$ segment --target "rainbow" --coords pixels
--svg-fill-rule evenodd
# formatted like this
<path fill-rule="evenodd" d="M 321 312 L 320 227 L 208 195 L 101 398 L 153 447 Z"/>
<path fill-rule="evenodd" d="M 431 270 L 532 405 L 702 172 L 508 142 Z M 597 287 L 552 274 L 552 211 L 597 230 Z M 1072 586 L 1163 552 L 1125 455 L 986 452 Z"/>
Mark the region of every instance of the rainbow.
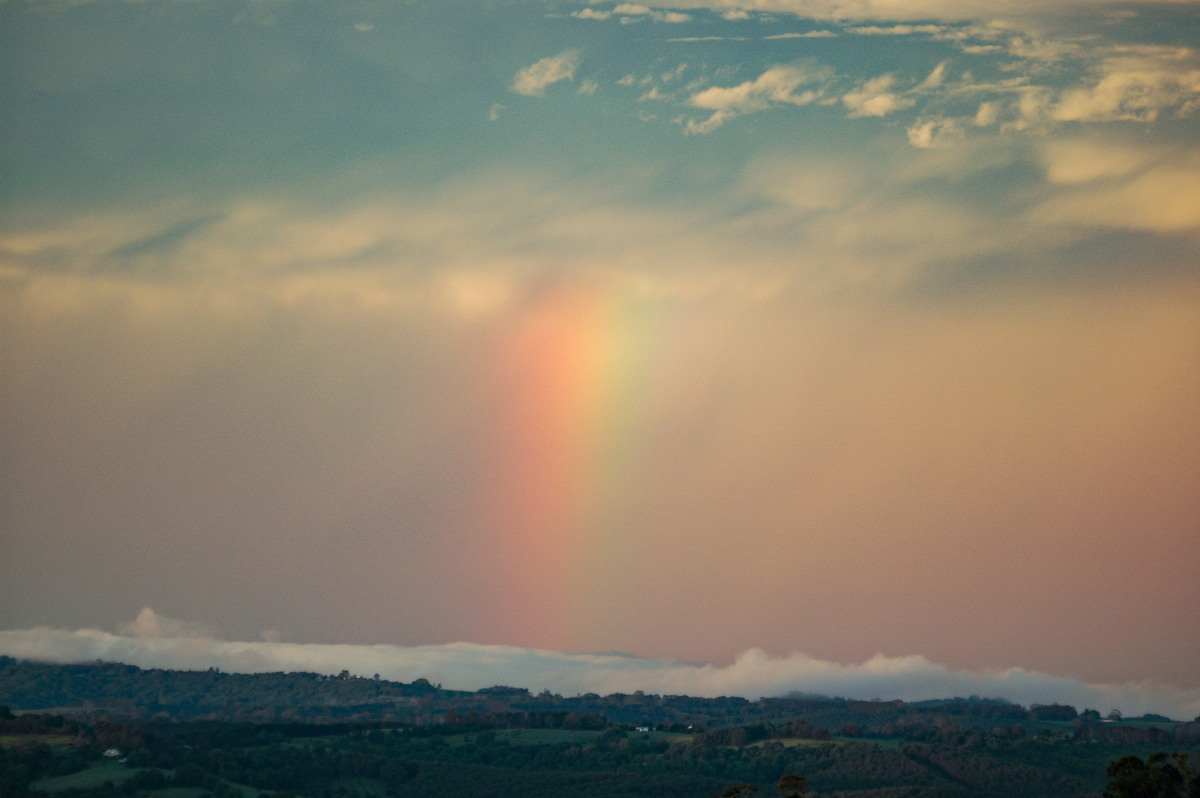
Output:
<path fill-rule="evenodd" d="M 482 492 L 478 528 L 483 530 L 481 567 L 486 571 L 487 635 L 503 635 L 503 643 L 563 650 L 578 649 L 591 588 L 605 576 L 596 566 L 612 554 L 614 530 L 632 515 L 643 495 L 637 479 L 644 459 L 647 422 L 661 387 L 654 368 L 662 353 L 662 309 L 610 286 L 558 284 L 539 291 L 515 315 L 496 342 L 490 451 L 487 484 Z"/>

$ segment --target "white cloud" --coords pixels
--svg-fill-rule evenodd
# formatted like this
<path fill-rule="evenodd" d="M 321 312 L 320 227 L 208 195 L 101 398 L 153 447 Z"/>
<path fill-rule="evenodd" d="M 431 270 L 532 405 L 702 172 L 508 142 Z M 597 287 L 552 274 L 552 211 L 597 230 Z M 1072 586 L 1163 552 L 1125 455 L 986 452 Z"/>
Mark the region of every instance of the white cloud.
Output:
<path fill-rule="evenodd" d="M 936 66 L 919 86 L 918 89 L 927 90 L 934 89 L 940 87 L 944 82 L 947 63 L 943 61 Z"/>
<path fill-rule="evenodd" d="M 838 34 L 829 30 L 815 30 L 802 33 L 787 33 L 768 36 L 764 37 L 764 40 L 775 40 L 801 38 L 837 38 Z"/>
<path fill-rule="evenodd" d="M 922 120 L 907 128 L 907 137 L 910 144 L 918 148 L 929 149 L 961 141 L 963 137 L 962 131 L 955 120 L 939 119 L 937 120 Z"/>
<path fill-rule="evenodd" d="M 869 117 L 883 117 L 892 112 L 913 106 L 916 101 L 890 91 L 895 81 L 893 75 L 885 74 L 866 81 L 859 89 L 843 95 L 842 101 L 851 112 L 848 116 L 852 118 Z"/>
<path fill-rule="evenodd" d="M 182 621 L 157 614 L 150 607 L 144 607 L 133 621 L 120 626 L 118 630 L 121 635 L 140 640 L 162 638 L 185 639 L 212 639 L 216 633 L 211 627 L 198 623 Z"/>
<path fill-rule="evenodd" d="M 145 634 L 113 634 L 94 629 L 68 630 L 45 628 L 0 631 L 0 654 L 37 661 L 60 662 L 115 661 L 147 668 L 200 669 L 216 667 L 229 672 L 257 672 L 378 673 L 386 679 L 409 682 L 423 677 L 452 689 L 474 690 L 495 684 L 509 684 L 566 695 L 644 691 L 649 693 L 703 696 L 736 695 L 750 699 L 800 692 L 850 698 L 920 700 L 973 694 L 1006 699 L 1025 705 L 1036 703 L 1066 703 L 1081 708 L 1118 708 L 1127 714 L 1154 712 L 1186 720 L 1200 713 L 1200 692 L 1151 683 L 1098 684 L 1021 669 L 953 670 L 918 655 L 890 657 L 879 654 L 859 664 L 845 664 L 817 659 L 797 651 L 781 658 L 757 649 L 747 650 L 727 665 L 685 663 L 606 654 L 566 654 L 553 651 L 462 643 L 423 646 L 298 644 L 267 640 L 251 642 L 224 641 L 211 636 L 171 634 L 193 626 L 157 615 L 147 607 L 131 627 L 153 631 Z"/>
<path fill-rule="evenodd" d="M 708 133 L 730 119 L 740 115 L 769 108 L 773 104 L 807 105 L 822 95 L 818 90 L 797 91 L 803 85 L 824 78 L 828 72 L 824 70 L 812 70 L 791 66 L 777 66 L 769 69 L 754 80 L 731 87 L 712 87 L 696 93 L 689 98 L 688 105 L 698 108 L 712 110 L 713 114 L 702 122 L 688 121 L 687 128 L 688 133 Z"/>
<path fill-rule="evenodd" d="M 572 80 L 581 60 L 581 53 L 576 50 L 566 50 L 554 56 L 544 58 L 518 72 L 515 76 L 511 85 L 511 90 L 518 94 L 529 96 L 542 96 L 549 85 L 566 80 Z"/>
<path fill-rule="evenodd" d="M 1161 113 L 1173 111 L 1180 116 L 1188 116 L 1200 107 L 1200 62 L 1194 52 L 1186 49 L 1146 48 L 1146 52 L 1116 55 L 1106 58 L 1098 67 L 1094 84 L 1065 91 L 1051 112 L 1052 117 L 1059 121 L 1078 122 L 1123 120 L 1147 122 L 1154 121 Z"/>
<path fill-rule="evenodd" d="M 996 123 L 999 113 L 999 104 L 993 100 L 981 103 L 973 119 L 975 125 L 981 127 L 987 127 Z"/>
<path fill-rule="evenodd" d="M 1200 150 L 1159 150 L 1113 145 L 1078 140 L 1050 142 L 1043 146 L 1041 156 L 1048 180 L 1063 189 L 1029 212 L 1042 223 L 1143 230 L 1161 233 L 1184 233 L 1200 231 Z"/>
<path fill-rule="evenodd" d="M 936 35 L 943 33 L 945 29 L 941 26 L 935 25 L 893 25 L 891 26 L 862 26 L 846 28 L 848 32 L 863 35 L 887 35 L 902 36 L 919 34 Z"/>
<path fill-rule="evenodd" d="M 691 15 L 672 10 L 664 11 L 655 10 L 646 5 L 634 3 L 622 3 L 617 5 L 610 11 L 599 11 L 591 9 L 584 9 L 571 14 L 576 18 L 604 20 L 614 15 L 621 17 L 621 22 L 627 24 L 643 17 L 655 21 L 667 23 L 681 23 L 691 21 Z"/>
<path fill-rule="evenodd" d="M 1043 144 L 1040 151 L 1040 159 L 1050 183 L 1071 185 L 1127 175 L 1159 159 L 1161 154 L 1145 147 L 1136 148 L 1129 145 L 1111 144 L 1083 139 L 1051 140 Z"/>
<path fill-rule="evenodd" d="M 723 14 L 748 10 L 770 14 L 787 14 L 809 19 L 919 22 L 931 20 L 953 21 L 1062 15 L 1073 11 L 1079 14 L 1095 13 L 1119 5 L 1127 5 L 1121 0 L 1073 0 L 1061 3 L 1047 3 L 1043 0 L 741 0 L 646 0 L 646 7 L 669 9 L 706 9 Z M 1156 0 L 1133 0 L 1133 4 L 1154 4 Z M 1166 0 L 1184 5 L 1191 0 Z"/>

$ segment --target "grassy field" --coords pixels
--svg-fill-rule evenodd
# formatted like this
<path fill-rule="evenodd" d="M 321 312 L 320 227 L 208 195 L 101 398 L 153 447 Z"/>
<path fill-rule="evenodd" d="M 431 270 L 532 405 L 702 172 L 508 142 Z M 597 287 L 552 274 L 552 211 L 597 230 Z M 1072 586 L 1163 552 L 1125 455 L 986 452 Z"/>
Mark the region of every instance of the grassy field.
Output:
<path fill-rule="evenodd" d="M 105 762 L 76 773 L 41 780 L 31 784 L 31 789 L 53 794 L 71 789 L 96 790 L 108 782 L 118 785 L 132 778 L 137 771 L 117 762 Z M 199 798 L 210 791 L 197 787 L 165 787 L 152 790 L 154 798 Z M 361 789 L 352 785 L 345 794 L 367 798 L 383 797 L 378 784 L 374 782 L 365 782 Z M 256 798 L 259 794 L 259 790 L 243 785 L 233 784 L 245 798 Z M 162 771 L 170 778 L 172 771 Z"/>
<path fill-rule="evenodd" d="M 586 743 L 595 741 L 603 732 L 588 730 L 538 729 L 497 729 L 494 731 L 469 733 L 461 735 L 454 735 L 444 738 L 450 746 L 473 744 L 480 735 L 494 734 L 497 741 L 502 740 L 510 744 L 523 745 L 547 745 L 561 743 Z"/>
<path fill-rule="evenodd" d="M 845 739 L 819 740 L 800 738 L 775 738 L 777 739 L 755 741 L 745 747 L 756 747 L 760 748 L 776 743 L 781 744 L 785 747 L 819 747 L 832 744 L 835 745 L 844 745 L 851 741 Z"/>
<path fill-rule="evenodd" d="M 9 748 L 23 746 L 32 743 L 42 743 L 51 746 L 60 746 L 69 745 L 76 741 L 74 737 L 67 735 L 0 735 L 0 748 Z"/>
<path fill-rule="evenodd" d="M 496 739 L 515 745 L 543 745 L 563 743 L 587 743 L 596 741 L 605 732 L 589 730 L 540 729 L 505 729 L 496 731 Z M 649 740 L 655 742 L 664 741 L 671 743 L 690 740 L 693 735 L 663 732 L 627 732 L 629 740 Z M 473 737 L 476 735 L 466 735 L 466 737 Z"/>
<path fill-rule="evenodd" d="M 338 795 L 348 796 L 352 798 L 385 798 L 388 794 L 379 781 L 371 779 L 347 779 L 339 783 Z"/>
<path fill-rule="evenodd" d="M 135 771 L 120 763 L 106 762 L 75 773 L 41 780 L 30 785 L 32 789 L 52 793 L 72 789 L 97 789 L 110 780 L 115 786 L 133 777 Z"/>

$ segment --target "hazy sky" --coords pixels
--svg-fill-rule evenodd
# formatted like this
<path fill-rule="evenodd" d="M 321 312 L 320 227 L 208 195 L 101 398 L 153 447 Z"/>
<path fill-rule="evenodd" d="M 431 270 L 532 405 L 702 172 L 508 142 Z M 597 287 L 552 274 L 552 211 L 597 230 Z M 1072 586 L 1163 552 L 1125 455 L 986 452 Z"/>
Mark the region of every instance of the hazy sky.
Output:
<path fill-rule="evenodd" d="M 147 607 L 234 641 L 411 646 L 469 643 L 731 665 L 739 655 L 848 664 L 916 655 L 951 671 L 1020 668 L 1092 682 L 1159 682 L 1200 689 L 1200 5 L 1024 0 L 677 0 L 673 2 L 314 0 L 0 0 L 0 630 L 118 628 Z"/>

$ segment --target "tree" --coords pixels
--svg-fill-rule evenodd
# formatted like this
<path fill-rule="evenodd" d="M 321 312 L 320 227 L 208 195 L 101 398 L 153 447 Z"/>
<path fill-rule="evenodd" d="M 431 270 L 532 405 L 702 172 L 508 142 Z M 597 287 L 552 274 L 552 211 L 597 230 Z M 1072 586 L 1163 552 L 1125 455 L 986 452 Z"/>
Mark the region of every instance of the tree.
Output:
<path fill-rule="evenodd" d="M 1178 752 L 1170 755 L 1164 752 L 1157 752 L 1144 761 L 1140 757 L 1129 755 L 1110 763 L 1107 770 L 1109 782 L 1104 793 L 1104 798 L 1200 798 L 1200 769 L 1193 769 L 1186 754 Z"/>
<path fill-rule="evenodd" d="M 802 798 L 807 790 L 807 783 L 804 777 L 788 773 L 781 776 L 776 786 L 780 793 L 781 798 Z"/>

